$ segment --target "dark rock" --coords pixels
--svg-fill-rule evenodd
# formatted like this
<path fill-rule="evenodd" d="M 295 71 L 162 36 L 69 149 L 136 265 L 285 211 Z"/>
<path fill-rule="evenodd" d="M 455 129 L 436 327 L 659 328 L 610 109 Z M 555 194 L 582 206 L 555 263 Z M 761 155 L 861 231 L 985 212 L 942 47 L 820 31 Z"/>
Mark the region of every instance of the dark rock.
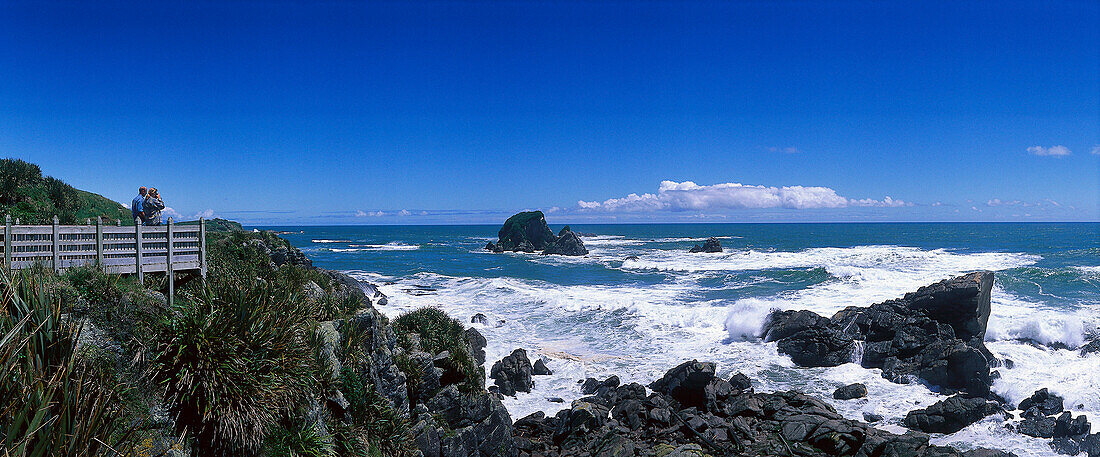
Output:
<path fill-rule="evenodd" d="M 632 255 L 625 258 L 624 261 L 635 261 L 639 260 L 639 257 L 635 255 Z"/>
<path fill-rule="evenodd" d="M 1080 450 L 1087 453 L 1089 457 L 1100 457 L 1100 433 L 1095 433 L 1085 436 L 1080 442 Z"/>
<path fill-rule="evenodd" d="M 1031 436 L 1041 438 L 1053 438 L 1055 429 L 1057 423 L 1056 419 L 1042 414 L 1039 410 L 1037 406 L 1033 406 L 1023 413 L 1024 420 L 1016 424 L 1016 430 L 1020 433 Z"/>
<path fill-rule="evenodd" d="M 692 247 L 689 251 L 691 253 L 698 253 L 702 252 L 709 253 L 717 253 L 723 251 L 720 240 L 714 237 L 710 237 L 703 242 L 705 243 L 701 246 L 697 244 Z"/>
<path fill-rule="evenodd" d="M 1006 369 L 1014 369 L 1016 363 L 1012 360 L 1007 358 L 1003 360 L 1003 365 L 1004 365 Z"/>
<path fill-rule="evenodd" d="M 1054 438 L 1067 437 L 1073 437 L 1087 435 L 1091 430 L 1091 426 L 1084 414 L 1073 417 L 1071 413 L 1067 411 L 1058 416 L 1055 423 Z"/>
<path fill-rule="evenodd" d="M 563 399 L 559 397 L 549 397 L 548 396 L 547 401 L 554 403 L 564 403 L 564 399 Z"/>
<path fill-rule="evenodd" d="M 906 416 L 903 423 L 906 427 L 928 433 L 953 433 L 963 429 L 967 426 L 1002 410 L 997 405 L 982 398 L 966 398 L 956 395 L 940 401 L 924 409 L 910 411 Z"/>
<path fill-rule="evenodd" d="M 1026 411 L 1033 407 L 1037 407 L 1039 412 L 1045 415 L 1052 415 L 1060 413 L 1064 410 L 1064 401 L 1062 397 L 1050 393 L 1047 388 L 1042 388 L 1030 397 L 1024 400 L 1019 404 L 1018 409 Z"/>
<path fill-rule="evenodd" d="M 484 364 L 486 360 L 485 348 L 487 344 L 487 341 L 483 335 L 474 328 L 466 328 L 465 333 L 468 346 L 472 355 L 479 366 Z"/>
<path fill-rule="evenodd" d="M 984 271 L 972 273 L 919 288 L 916 292 L 906 293 L 903 299 L 910 309 L 921 310 L 937 321 L 947 323 L 953 327 L 956 336 L 964 341 L 983 340 L 986 332 L 986 326 L 990 312 L 990 295 L 994 277 L 992 272 Z"/>
<path fill-rule="evenodd" d="M 556 432 L 556 436 L 560 439 L 566 437 L 585 434 L 597 430 L 605 424 L 608 417 L 609 411 L 607 407 L 599 404 L 579 400 L 575 402 L 570 410 L 566 410 L 563 418 Z"/>
<path fill-rule="evenodd" d="M 833 394 L 833 399 L 844 400 L 848 400 L 866 397 L 867 395 L 867 389 L 865 385 L 861 383 L 856 383 L 844 386 L 843 386 L 835 390 Z"/>
<path fill-rule="evenodd" d="M 490 375 L 502 395 L 515 396 L 517 392 L 530 392 L 533 385 L 531 378 L 532 374 L 532 366 L 524 349 L 515 349 L 512 353 L 494 364 L 491 369 Z"/>
<path fill-rule="evenodd" d="M 778 341 L 778 352 L 790 355 L 793 362 L 804 367 L 832 367 L 851 362 L 853 351 L 855 346 L 853 341 L 837 329 L 832 326 L 828 327 L 807 329 L 789 337 Z"/>
<path fill-rule="evenodd" d="M 546 223 L 544 214 L 540 211 L 520 212 L 508 218 L 498 233 L 498 239 L 497 248 L 503 251 L 519 251 L 532 252 L 545 249 L 549 243 L 553 242 L 556 238 Z"/>
<path fill-rule="evenodd" d="M 865 421 L 870 423 L 882 421 L 884 419 L 883 416 L 872 412 L 864 412 L 863 417 Z"/>
<path fill-rule="evenodd" d="M 747 376 L 740 372 L 733 375 L 729 380 L 729 382 L 734 390 L 738 392 L 745 392 L 752 393 L 753 389 L 751 381 Z"/>
<path fill-rule="evenodd" d="M 1096 339 L 1082 346 L 1079 351 L 1082 356 L 1093 353 L 1100 353 L 1100 339 Z"/>
<path fill-rule="evenodd" d="M 866 308 L 847 307 L 828 319 L 808 311 L 777 311 L 770 314 L 763 327 L 764 341 L 777 341 L 780 352 L 789 354 L 794 362 L 801 366 L 834 366 L 851 361 L 857 340 L 864 347 L 859 362 L 865 368 L 880 368 L 885 378 L 895 382 L 909 382 L 914 378 L 920 378 L 949 392 L 964 391 L 973 396 L 989 395 L 990 368 L 997 362 L 982 342 L 989 313 L 989 292 L 994 278 L 990 272 L 978 272 L 939 282 L 907 294 L 902 298 L 872 305 Z"/>
<path fill-rule="evenodd" d="M 543 251 L 544 255 L 554 254 L 572 256 L 580 256 L 587 255 L 588 251 L 585 247 L 581 239 L 566 226 L 559 232 L 556 239 L 548 244 Z"/>
<path fill-rule="evenodd" d="M 1051 441 L 1050 446 L 1056 453 L 1067 455 L 1077 455 L 1082 451 L 1079 443 L 1071 439 L 1062 437 L 1064 438 L 1056 438 Z"/>
<path fill-rule="evenodd" d="M 692 360 L 684 363 L 670 370 L 661 378 L 649 385 L 653 391 L 668 395 L 685 407 L 696 407 L 703 411 L 717 411 L 726 399 L 734 395 L 734 387 L 728 382 L 715 376 L 715 363 Z"/>
<path fill-rule="evenodd" d="M 544 361 L 540 357 L 533 365 L 532 375 L 551 375 L 552 371 L 547 367 Z"/>
<path fill-rule="evenodd" d="M 481 324 L 486 325 L 488 324 L 488 320 L 486 315 L 482 313 L 477 313 L 472 316 L 470 322 L 474 324 Z"/>
<path fill-rule="evenodd" d="M 484 248 L 486 250 L 497 253 L 501 253 L 505 250 L 498 245 L 492 242 L 488 242 Z"/>

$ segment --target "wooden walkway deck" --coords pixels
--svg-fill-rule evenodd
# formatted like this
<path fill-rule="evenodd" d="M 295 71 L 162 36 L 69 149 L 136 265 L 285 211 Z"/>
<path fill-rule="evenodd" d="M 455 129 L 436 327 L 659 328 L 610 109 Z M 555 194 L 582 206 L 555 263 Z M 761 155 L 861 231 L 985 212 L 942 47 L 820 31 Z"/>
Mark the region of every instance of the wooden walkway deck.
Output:
<path fill-rule="evenodd" d="M 164 226 L 105 226 L 99 221 L 94 225 L 58 225 L 58 219 L 55 215 L 53 225 L 13 225 L 10 215 L 5 218 L 3 238 L 4 250 L 4 265 L 13 270 L 23 269 L 41 263 L 59 273 L 70 268 L 87 265 L 98 265 L 106 272 L 112 274 L 137 274 L 142 281 L 146 272 L 166 272 L 169 279 L 169 294 L 174 292 L 175 274 L 187 272 L 200 275 L 205 279 L 207 268 L 206 258 L 205 219 L 200 219 L 198 224 L 174 224 L 170 218 Z"/>

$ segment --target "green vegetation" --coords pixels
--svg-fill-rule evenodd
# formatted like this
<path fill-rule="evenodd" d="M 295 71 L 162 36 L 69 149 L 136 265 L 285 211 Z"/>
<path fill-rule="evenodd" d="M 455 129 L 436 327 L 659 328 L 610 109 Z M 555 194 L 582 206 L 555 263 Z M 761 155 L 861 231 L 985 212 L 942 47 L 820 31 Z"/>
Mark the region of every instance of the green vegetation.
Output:
<path fill-rule="evenodd" d="M 417 454 L 407 420 L 391 406 L 388 400 L 379 395 L 367 379 L 350 368 L 344 368 L 341 373 L 339 382 L 349 404 L 348 412 L 350 417 L 355 418 L 346 426 L 337 428 L 336 439 L 338 455 L 347 457 L 363 455 L 361 450 L 366 450 L 369 456 L 403 457 Z"/>
<path fill-rule="evenodd" d="M 268 281 L 257 281 L 249 287 L 204 288 L 199 294 L 189 295 L 175 317 L 167 323 L 163 340 L 158 344 L 154 366 L 154 381 L 164 387 L 169 411 L 177 416 L 176 430 L 194 435 L 197 456 L 239 456 L 254 455 L 282 412 L 288 409 L 316 387 L 315 371 L 309 363 L 314 359 L 306 337 L 312 317 L 309 309 L 297 306 L 297 295 L 282 285 Z"/>
<path fill-rule="evenodd" d="M 473 358 L 466 340 L 464 327 L 461 322 L 450 317 L 442 311 L 434 308 L 421 308 L 401 315 L 393 321 L 393 327 L 398 336 L 398 344 L 408 352 L 423 351 L 434 355 L 447 351 L 449 355 L 449 364 L 453 369 L 445 370 L 441 383 L 443 385 L 457 384 L 462 391 L 475 391 L 483 388 L 484 373 Z M 397 359 L 399 366 L 412 380 L 419 377 L 418 369 L 406 357 Z M 416 335 L 419 342 L 415 344 L 411 335 Z M 414 386 L 416 382 L 409 382 L 409 386 Z"/>
<path fill-rule="evenodd" d="M 214 218 L 212 219 L 206 220 L 206 228 L 208 232 L 220 232 L 243 231 L 243 227 L 239 222 L 218 218 Z M 197 225 L 199 221 L 195 220 L 196 221 L 189 221 L 181 222 L 180 225 Z"/>
<path fill-rule="evenodd" d="M 84 456 L 112 455 L 113 450 L 124 449 L 133 430 L 124 420 L 117 404 L 119 394 L 105 376 L 83 362 L 78 356 L 77 345 L 79 330 L 73 322 L 63 319 L 63 300 L 37 273 L 19 273 L 13 277 L 5 274 L 0 282 L 0 295 L 3 301 L 0 311 L 0 412 L 0 449 L 9 457 Z"/>
<path fill-rule="evenodd" d="M 105 222 L 114 223 L 117 219 L 124 225 L 133 225 L 129 209 L 103 196 L 77 189 L 55 178 L 42 176 L 41 169 L 36 165 L 17 159 L 0 159 L 0 213 L 11 215 L 13 219 L 18 218 L 22 224 L 50 224 L 54 215 L 58 216 L 61 224 L 71 224 L 82 223 L 87 219 L 103 218 Z"/>
<path fill-rule="evenodd" d="M 504 224 L 498 232 L 498 237 L 500 241 L 511 240 L 519 240 L 531 238 L 544 238 L 546 234 L 525 233 L 524 228 L 530 225 L 533 221 L 544 220 L 546 216 L 540 211 L 529 211 L 518 213 L 508 218 Z M 554 233 L 550 232 L 548 238 L 552 238 Z"/>

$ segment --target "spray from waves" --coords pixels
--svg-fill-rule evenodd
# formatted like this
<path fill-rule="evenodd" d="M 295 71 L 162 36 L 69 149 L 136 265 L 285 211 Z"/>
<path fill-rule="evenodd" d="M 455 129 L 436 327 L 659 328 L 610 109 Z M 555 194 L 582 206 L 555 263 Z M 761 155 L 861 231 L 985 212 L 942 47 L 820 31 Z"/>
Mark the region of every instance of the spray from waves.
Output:
<path fill-rule="evenodd" d="M 313 239 L 312 242 L 315 243 L 325 244 L 334 243 L 351 243 L 351 241 L 343 240 L 321 239 Z"/>
<path fill-rule="evenodd" d="M 992 296 L 991 313 L 987 328 L 986 341 L 1017 340 L 1029 341 L 1048 346 L 1058 343 L 1070 348 L 1076 348 L 1085 343 L 1085 334 L 1095 331 L 1100 319 L 1099 309 L 1081 309 L 1068 314 L 1065 309 L 1053 309 L 1005 292 L 1001 287 L 995 286 Z"/>
<path fill-rule="evenodd" d="M 406 251 L 417 250 L 421 247 L 418 245 L 410 245 L 397 242 L 390 242 L 392 243 L 380 244 L 352 244 L 347 248 L 330 248 L 330 252 L 351 252 L 374 251 Z"/>

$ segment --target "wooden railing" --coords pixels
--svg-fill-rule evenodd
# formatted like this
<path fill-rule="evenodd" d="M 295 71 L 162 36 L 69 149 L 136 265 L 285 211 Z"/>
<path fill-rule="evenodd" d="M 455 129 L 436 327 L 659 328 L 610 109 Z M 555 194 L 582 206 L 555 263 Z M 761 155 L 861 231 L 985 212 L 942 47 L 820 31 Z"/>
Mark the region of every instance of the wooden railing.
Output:
<path fill-rule="evenodd" d="M 169 278 L 169 293 L 174 292 L 175 273 L 189 272 L 196 273 L 205 278 L 207 269 L 206 256 L 205 221 L 200 219 L 198 225 L 174 224 L 170 218 L 164 226 L 144 226 L 139 223 L 132 227 L 106 226 L 99 221 L 94 225 L 59 225 L 55 215 L 52 225 L 13 225 L 10 215 L 5 218 L 3 238 L 4 250 L 4 265 L 13 270 L 26 268 L 40 263 L 58 272 L 78 266 L 97 265 L 109 274 L 136 274 L 142 281 L 146 272 L 166 272 Z"/>

